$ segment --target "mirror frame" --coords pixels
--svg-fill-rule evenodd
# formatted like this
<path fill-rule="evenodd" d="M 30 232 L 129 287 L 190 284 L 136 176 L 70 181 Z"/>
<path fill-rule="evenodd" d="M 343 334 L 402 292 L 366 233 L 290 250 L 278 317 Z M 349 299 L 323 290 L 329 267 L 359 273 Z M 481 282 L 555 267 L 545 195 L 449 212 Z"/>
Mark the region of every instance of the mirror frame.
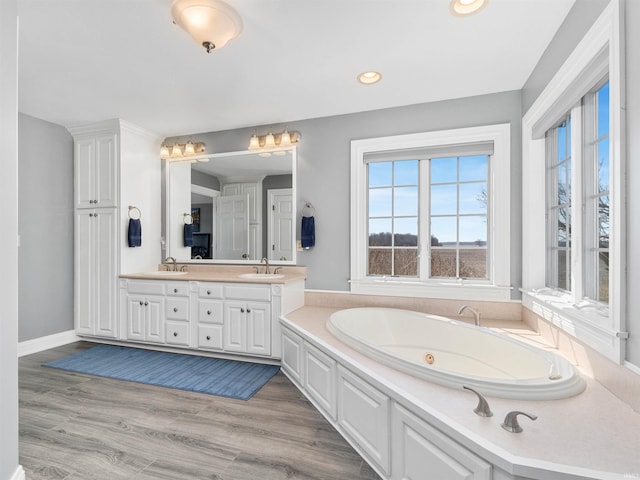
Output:
<path fill-rule="evenodd" d="M 297 152 L 296 145 L 288 148 L 273 150 L 276 151 L 288 151 L 291 155 L 292 194 L 294 209 L 293 213 L 294 219 L 294 225 L 291 242 L 292 246 L 292 259 L 284 261 L 282 260 L 270 260 L 269 263 L 273 265 L 296 265 L 297 257 L 297 244 L 296 240 L 298 219 L 297 216 Z M 172 213 L 171 204 L 171 165 L 176 161 L 166 160 L 165 184 L 164 199 L 166 207 L 165 216 L 165 238 L 166 254 L 173 257 L 170 231 L 172 223 L 171 220 Z M 261 263 L 261 259 L 234 260 L 232 259 L 178 259 L 179 263 L 230 265 L 257 265 Z M 200 158 L 205 158 L 212 162 L 217 158 L 232 156 L 255 155 L 256 152 L 246 150 L 241 151 L 225 152 L 203 155 L 197 155 L 188 159 L 194 160 Z M 181 159 L 178 163 L 188 162 L 187 159 Z"/>

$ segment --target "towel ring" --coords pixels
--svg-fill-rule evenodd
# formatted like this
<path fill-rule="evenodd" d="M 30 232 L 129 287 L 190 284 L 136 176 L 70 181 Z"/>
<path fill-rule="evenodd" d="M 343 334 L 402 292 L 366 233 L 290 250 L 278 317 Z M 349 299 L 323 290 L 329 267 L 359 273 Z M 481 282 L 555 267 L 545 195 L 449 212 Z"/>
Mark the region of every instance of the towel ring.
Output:
<path fill-rule="evenodd" d="M 191 214 L 189 213 L 184 213 L 183 215 L 184 223 L 187 224 L 193 224 L 193 218 Z"/>
<path fill-rule="evenodd" d="M 141 217 L 141 212 L 139 208 L 134 206 L 129 205 L 131 206 L 128 206 L 128 215 L 130 219 L 140 219 Z"/>
<path fill-rule="evenodd" d="M 315 209 L 311 203 L 307 202 L 306 201 L 301 213 L 303 217 L 308 217 L 315 216 Z"/>

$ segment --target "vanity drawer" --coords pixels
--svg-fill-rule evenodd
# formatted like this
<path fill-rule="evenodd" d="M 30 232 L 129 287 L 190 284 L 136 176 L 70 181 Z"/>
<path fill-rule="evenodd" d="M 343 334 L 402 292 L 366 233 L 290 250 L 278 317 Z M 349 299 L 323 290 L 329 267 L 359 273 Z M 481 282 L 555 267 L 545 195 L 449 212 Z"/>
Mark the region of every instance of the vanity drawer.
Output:
<path fill-rule="evenodd" d="M 198 323 L 206 323 L 223 324 L 223 302 L 220 300 L 200 300 L 198 303 Z"/>
<path fill-rule="evenodd" d="M 187 322 L 171 321 L 166 321 L 166 343 L 170 344 L 188 346 L 189 344 L 189 325 Z"/>
<path fill-rule="evenodd" d="M 164 282 L 160 281 L 141 281 L 129 280 L 127 283 L 127 293 L 131 294 L 148 295 L 164 295 L 165 290 L 165 286 Z"/>
<path fill-rule="evenodd" d="M 198 348 L 220 350 L 223 348 L 223 325 L 198 325 Z"/>
<path fill-rule="evenodd" d="M 168 319 L 181 320 L 186 321 L 189 317 L 189 300 L 186 298 L 166 298 L 166 318 Z"/>
<path fill-rule="evenodd" d="M 225 299 L 254 300 L 261 301 L 271 301 L 271 285 L 232 284 L 234 285 L 225 285 L 224 291 Z"/>
<path fill-rule="evenodd" d="M 223 298 L 223 286 L 220 284 L 211 284 L 201 283 L 198 290 L 199 298 L 219 298 L 219 299 Z"/>
<path fill-rule="evenodd" d="M 170 296 L 189 296 L 189 286 L 188 282 L 177 282 L 173 283 L 167 283 L 166 288 L 166 294 Z"/>

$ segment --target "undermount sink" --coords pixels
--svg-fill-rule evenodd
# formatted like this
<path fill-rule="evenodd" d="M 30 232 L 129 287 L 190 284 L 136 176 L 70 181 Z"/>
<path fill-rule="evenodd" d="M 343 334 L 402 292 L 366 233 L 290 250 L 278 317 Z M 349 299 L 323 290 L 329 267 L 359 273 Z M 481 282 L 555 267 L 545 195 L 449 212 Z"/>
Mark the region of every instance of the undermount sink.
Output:
<path fill-rule="evenodd" d="M 144 273 L 144 275 L 153 276 L 176 276 L 185 275 L 188 273 L 185 271 L 151 271 L 153 272 L 148 272 Z"/>
<path fill-rule="evenodd" d="M 285 274 L 280 274 L 276 273 L 276 274 L 254 273 L 246 273 L 238 275 L 240 278 L 255 279 L 272 279 L 283 278 Z"/>

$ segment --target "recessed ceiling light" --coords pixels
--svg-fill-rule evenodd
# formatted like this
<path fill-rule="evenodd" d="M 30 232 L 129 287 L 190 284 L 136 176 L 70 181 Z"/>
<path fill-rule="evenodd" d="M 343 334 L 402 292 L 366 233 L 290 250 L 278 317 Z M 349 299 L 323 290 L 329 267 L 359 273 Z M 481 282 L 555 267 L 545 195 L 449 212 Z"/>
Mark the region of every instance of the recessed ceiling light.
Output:
<path fill-rule="evenodd" d="M 488 2 L 488 0 L 451 0 L 450 11 L 453 15 L 458 16 L 464 16 L 472 14 L 477 12 L 484 8 Z"/>
<path fill-rule="evenodd" d="M 358 77 L 358 81 L 363 84 L 372 84 L 376 83 L 381 80 L 382 76 L 379 72 L 373 71 L 362 72 Z"/>

